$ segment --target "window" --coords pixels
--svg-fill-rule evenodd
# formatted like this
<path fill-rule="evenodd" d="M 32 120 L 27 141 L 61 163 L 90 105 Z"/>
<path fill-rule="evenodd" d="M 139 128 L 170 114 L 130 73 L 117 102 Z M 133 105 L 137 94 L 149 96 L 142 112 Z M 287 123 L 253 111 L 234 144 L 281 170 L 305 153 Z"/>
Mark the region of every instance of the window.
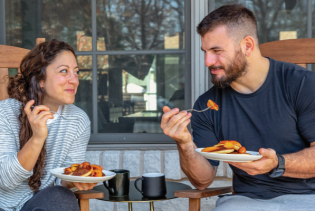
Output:
<path fill-rule="evenodd" d="M 190 0 L 145 0 L 141 1 L 127 0 L 45 0 L 37 1 L 14 0 L 5 0 L 6 44 L 29 49 L 34 48 L 36 38 L 43 37 L 47 40 L 56 39 L 67 42 L 75 49 L 80 70 L 80 83 L 76 97 L 75 104 L 86 112 L 92 123 L 92 131 L 90 143 L 175 143 L 170 138 L 164 135 L 160 127 L 163 106 L 176 107 L 181 109 L 190 108 L 190 78 L 186 76 L 190 71 Z"/>
<path fill-rule="evenodd" d="M 314 33 L 312 33 L 315 29 L 312 25 L 312 20 L 315 20 L 315 13 L 312 11 L 315 5 L 315 0 L 303 0 L 299 1 L 295 0 L 277 0 L 273 1 L 261 0 L 262 1 L 254 0 L 223 0 L 217 1 L 213 0 L 209 0 L 209 5 L 215 5 L 213 9 L 215 9 L 226 4 L 241 4 L 245 6 L 254 12 L 257 21 L 258 27 L 258 36 L 260 44 L 273 41 L 287 39 L 310 38 L 314 37 Z M 307 67 L 309 69 L 315 71 L 315 65 L 308 64 Z"/>

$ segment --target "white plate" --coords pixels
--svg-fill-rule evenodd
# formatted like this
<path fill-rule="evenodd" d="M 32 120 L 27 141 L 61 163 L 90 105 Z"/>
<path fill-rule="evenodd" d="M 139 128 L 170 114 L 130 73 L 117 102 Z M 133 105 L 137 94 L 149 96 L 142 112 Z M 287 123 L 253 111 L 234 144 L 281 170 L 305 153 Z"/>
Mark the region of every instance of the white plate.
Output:
<path fill-rule="evenodd" d="M 233 154 L 221 154 L 217 153 L 201 152 L 202 149 L 205 149 L 203 148 L 197 148 L 196 151 L 203 156 L 208 159 L 221 161 L 240 162 L 250 162 L 262 158 L 263 156 L 259 154 L 259 152 L 250 151 L 246 151 L 246 152 L 252 155 Z"/>
<path fill-rule="evenodd" d="M 101 182 L 112 179 L 116 174 L 116 173 L 109 171 L 103 170 L 102 172 L 107 176 L 99 177 L 86 177 L 67 175 L 63 174 L 65 168 L 56 168 L 49 171 L 54 175 L 54 176 L 61 179 L 62 180 L 72 182 L 91 183 L 96 183 Z"/>

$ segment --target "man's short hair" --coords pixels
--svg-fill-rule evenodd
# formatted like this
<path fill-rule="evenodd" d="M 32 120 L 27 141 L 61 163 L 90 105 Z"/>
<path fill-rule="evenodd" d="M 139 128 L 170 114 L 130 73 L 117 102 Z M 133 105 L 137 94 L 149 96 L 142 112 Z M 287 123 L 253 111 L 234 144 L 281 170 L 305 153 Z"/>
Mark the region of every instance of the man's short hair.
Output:
<path fill-rule="evenodd" d="M 220 26 L 226 26 L 227 30 L 229 36 L 234 39 L 237 44 L 244 38 L 247 36 L 250 36 L 254 38 L 257 46 L 258 46 L 257 24 L 256 19 L 252 11 L 241 5 L 237 4 L 231 5 L 224 5 L 210 13 L 200 22 L 197 28 L 197 32 L 203 37 L 207 33 L 212 31 L 216 28 Z"/>

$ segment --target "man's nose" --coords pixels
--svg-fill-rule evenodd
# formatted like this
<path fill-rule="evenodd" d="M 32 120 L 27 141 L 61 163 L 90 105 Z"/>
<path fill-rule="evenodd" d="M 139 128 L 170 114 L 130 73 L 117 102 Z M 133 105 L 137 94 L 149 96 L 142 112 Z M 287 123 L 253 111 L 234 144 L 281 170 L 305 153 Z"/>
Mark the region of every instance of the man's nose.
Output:
<path fill-rule="evenodd" d="M 215 65 L 217 61 L 215 55 L 211 54 L 208 52 L 205 53 L 205 59 L 204 57 L 205 61 L 205 66 L 209 67 Z"/>

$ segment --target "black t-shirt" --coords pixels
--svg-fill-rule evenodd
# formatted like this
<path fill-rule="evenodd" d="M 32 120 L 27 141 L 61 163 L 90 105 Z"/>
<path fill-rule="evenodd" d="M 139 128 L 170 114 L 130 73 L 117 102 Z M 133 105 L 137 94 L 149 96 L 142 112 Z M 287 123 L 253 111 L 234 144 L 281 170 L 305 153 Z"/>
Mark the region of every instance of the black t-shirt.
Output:
<path fill-rule="evenodd" d="M 211 146 L 216 144 L 222 140 L 235 140 L 239 142 L 250 151 L 257 151 L 261 148 L 272 148 L 279 154 L 294 153 L 309 147 L 311 143 L 315 141 L 315 73 L 294 64 L 277 61 L 269 58 L 270 66 L 266 80 L 258 90 L 250 94 L 240 94 L 230 87 L 223 89 L 213 87 L 199 97 L 193 108 L 200 110 L 205 108 L 209 98 L 219 105 L 219 111 L 209 110 L 202 113 L 193 112 L 191 123 L 193 131 L 193 139 L 198 148 Z M 231 166 L 234 173 L 233 188 L 236 193 L 253 198 L 258 198 L 267 199 L 286 194 L 315 194 L 315 178 L 307 179 L 302 179 L 283 177 L 273 179 L 264 174 L 252 176 L 237 168 Z M 219 166 L 219 161 L 209 160 L 212 165 Z"/>

